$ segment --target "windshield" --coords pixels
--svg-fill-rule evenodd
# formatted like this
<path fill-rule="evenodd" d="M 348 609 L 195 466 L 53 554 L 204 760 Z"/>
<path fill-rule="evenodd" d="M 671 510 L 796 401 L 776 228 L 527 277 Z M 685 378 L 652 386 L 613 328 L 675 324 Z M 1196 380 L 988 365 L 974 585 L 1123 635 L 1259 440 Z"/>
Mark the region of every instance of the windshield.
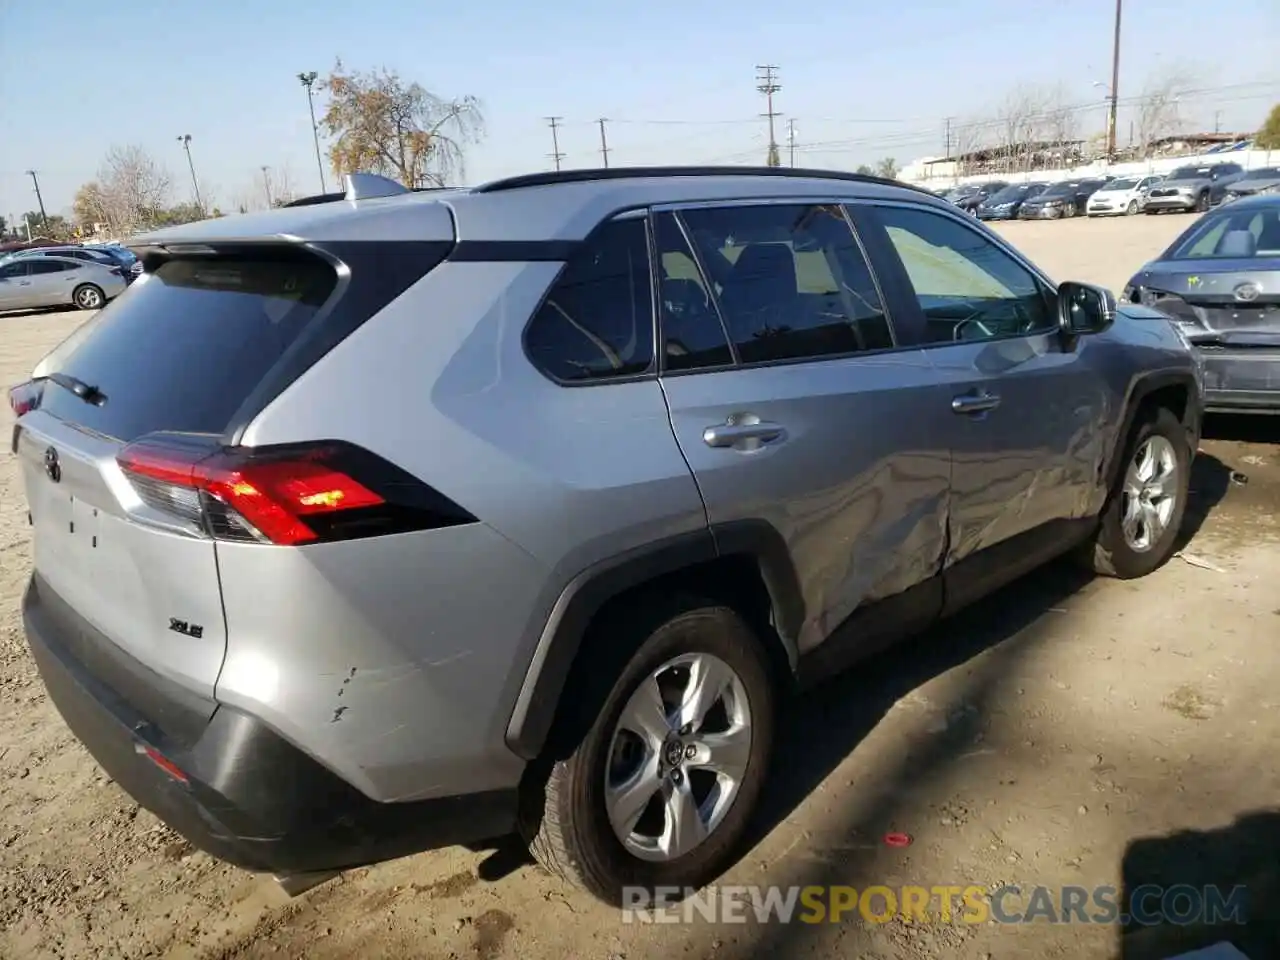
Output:
<path fill-rule="evenodd" d="M 1052 185 L 1040 194 L 1041 198 L 1049 199 L 1067 196 L 1074 192 L 1076 184 L 1072 183 L 1062 183 Z"/>
<path fill-rule="evenodd" d="M 1140 181 L 1138 178 L 1122 178 L 1106 184 L 1101 188 L 1104 190 L 1111 190 L 1120 191 L 1131 190 L 1137 187 Z"/>
<path fill-rule="evenodd" d="M 1021 199 L 1026 196 L 1031 189 L 1032 185 L 1026 184 L 1019 184 L 1007 186 L 995 194 L 990 199 L 991 202 L 996 204 L 1010 202 Z"/>
<path fill-rule="evenodd" d="M 1168 178 L 1170 180 L 1204 179 L 1209 177 L 1210 172 L 1208 167 L 1183 167 L 1175 170 Z"/>
<path fill-rule="evenodd" d="M 957 187 L 951 194 L 952 197 L 958 198 L 971 196 L 979 191 L 981 185 L 975 184 L 968 184 Z"/>
<path fill-rule="evenodd" d="M 1265 168 L 1260 168 L 1249 172 L 1241 179 L 1246 180 L 1275 179 L 1280 179 L 1280 167 L 1269 167 Z"/>
<path fill-rule="evenodd" d="M 1170 260 L 1215 258 L 1220 259 L 1280 258 L 1280 207 L 1248 210 L 1233 210 L 1229 208 L 1206 215 L 1178 239 L 1162 259 Z"/>

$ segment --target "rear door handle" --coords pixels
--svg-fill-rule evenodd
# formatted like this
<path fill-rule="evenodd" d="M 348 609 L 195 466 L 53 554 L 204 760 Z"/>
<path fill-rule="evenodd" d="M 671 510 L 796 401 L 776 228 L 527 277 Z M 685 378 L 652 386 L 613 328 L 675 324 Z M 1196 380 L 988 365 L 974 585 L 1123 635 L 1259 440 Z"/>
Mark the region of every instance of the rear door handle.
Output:
<path fill-rule="evenodd" d="M 767 442 L 781 437 L 785 431 L 781 425 L 767 422 L 737 424 L 729 423 L 706 427 L 703 433 L 704 442 L 708 447 L 719 448 L 754 446 L 751 441 Z"/>
<path fill-rule="evenodd" d="M 969 414 L 985 412 L 992 410 L 999 406 L 1001 402 L 1001 397 L 983 390 L 955 396 L 951 402 L 951 409 L 958 414 Z"/>

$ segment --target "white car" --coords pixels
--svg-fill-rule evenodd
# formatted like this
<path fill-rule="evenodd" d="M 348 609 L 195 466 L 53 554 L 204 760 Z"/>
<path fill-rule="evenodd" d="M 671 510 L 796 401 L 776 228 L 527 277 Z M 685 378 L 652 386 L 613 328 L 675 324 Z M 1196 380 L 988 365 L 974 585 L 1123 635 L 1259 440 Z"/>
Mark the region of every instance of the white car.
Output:
<path fill-rule="evenodd" d="M 1086 212 L 1089 217 L 1112 215 L 1131 215 L 1139 213 L 1145 208 L 1148 194 L 1151 188 L 1160 182 L 1163 178 L 1157 175 L 1122 177 L 1109 182 L 1090 196 L 1086 206 Z"/>
<path fill-rule="evenodd" d="M 105 265 L 93 261 L 51 256 L 10 257 L 0 261 L 0 311 L 71 305 L 86 310 L 97 310 L 125 291 L 128 284 L 122 267 Z"/>

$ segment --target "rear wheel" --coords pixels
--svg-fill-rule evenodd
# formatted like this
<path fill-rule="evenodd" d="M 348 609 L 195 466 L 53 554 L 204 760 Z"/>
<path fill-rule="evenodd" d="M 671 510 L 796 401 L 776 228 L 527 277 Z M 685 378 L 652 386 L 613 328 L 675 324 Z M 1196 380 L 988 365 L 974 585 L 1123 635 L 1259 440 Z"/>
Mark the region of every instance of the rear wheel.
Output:
<path fill-rule="evenodd" d="M 1085 556 L 1096 573 L 1123 579 L 1145 576 L 1164 564 L 1174 552 L 1187 501 L 1191 456 L 1185 427 L 1168 408 L 1156 408 L 1137 425 L 1126 449 L 1123 470 L 1104 510 L 1097 533 Z"/>
<path fill-rule="evenodd" d="M 766 772 L 774 729 L 774 694 L 765 652 L 753 632 L 732 609 L 704 601 L 681 599 L 665 604 L 665 613 L 644 617 L 639 606 L 611 623 L 608 636 L 567 694 L 579 717 L 559 729 L 568 757 L 553 763 L 542 795 L 527 797 L 521 828 L 536 859 L 548 870 L 610 904 L 624 904 L 624 888 L 676 887 L 682 890 L 701 888 L 726 867 L 754 809 Z M 617 668 L 618 650 L 635 650 L 628 661 Z"/>
<path fill-rule="evenodd" d="M 93 310 L 100 309 L 104 304 L 106 299 L 102 290 L 94 284 L 83 284 L 75 289 L 73 293 L 73 302 L 79 308 L 85 310 Z"/>

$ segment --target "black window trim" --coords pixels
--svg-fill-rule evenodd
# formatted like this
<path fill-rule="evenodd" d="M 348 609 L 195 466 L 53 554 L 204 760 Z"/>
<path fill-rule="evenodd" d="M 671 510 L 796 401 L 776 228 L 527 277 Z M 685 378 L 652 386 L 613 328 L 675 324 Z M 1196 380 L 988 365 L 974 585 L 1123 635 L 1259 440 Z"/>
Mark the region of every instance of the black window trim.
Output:
<path fill-rule="evenodd" d="M 651 261 L 655 290 L 659 375 L 663 377 L 698 372 L 711 372 L 736 369 L 742 366 L 738 349 L 729 334 L 727 325 L 706 266 L 679 209 L 651 208 L 649 215 L 654 246 Z M 690 254 L 700 281 L 707 292 L 717 317 L 719 326 L 730 353 L 730 363 L 707 367 L 699 367 L 682 370 L 667 370 L 665 334 L 662 324 L 661 295 L 662 266 L 657 249 L 657 218 L 669 212 Z"/>
<path fill-rule="evenodd" d="M 657 380 L 657 359 L 659 352 L 658 305 L 654 280 L 656 274 L 653 261 L 654 239 L 647 207 L 628 206 L 612 212 L 604 217 L 576 247 L 575 254 L 588 249 L 600 234 L 612 223 L 639 220 L 645 231 L 649 278 L 650 310 L 650 326 L 652 341 L 652 356 L 646 371 L 618 376 L 589 377 L 575 380 L 564 380 L 545 370 L 534 361 L 528 347 L 528 334 L 533 324 L 570 264 L 571 259 L 565 259 L 538 300 L 521 330 L 521 348 L 527 361 L 535 372 L 553 384 L 566 388 L 588 388 Z"/>
<path fill-rule="evenodd" d="M 671 202 L 651 205 L 653 217 L 662 212 L 674 213 L 694 254 L 695 263 L 704 282 L 709 284 L 700 254 L 688 233 L 681 214 L 685 210 L 751 206 L 837 206 L 860 251 L 877 291 L 894 346 L 886 348 L 849 351 L 808 357 L 796 357 L 741 363 L 735 343 L 729 338 L 713 287 L 708 285 L 735 362 L 731 365 L 663 371 L 662 378 L 713 374 L 735 371 L 834 362 L 869 357 L 877 357 L 916 350 L 920 346 L 903 343 L 893 319 L 892 303 L 887 299 L 869 253 L 847 209 L 847 204 L 855 202 L 856 197 L 796 194 L 771 196 Z M 664 342 L 659 338 L 660 353 L 665 361 Z M 653 263 L 656 285 L 658 264 Z M 659 325 L 658 335 L 663 334 Z"/>
<path fill-rule="evenodd" d="M 951 220 L 965 229 L 986 239 L 1030 272 L 1033 278 L 1041 282 L 1051 317 L 1056 317 L 1056 309 L 1053 300 L 1056 296 L 1057 284 L 1042 270 L 1005 241 L 1001 236 L 980 223 L 974 223 L 971 218 L 960 216 L 949 210 L 944 210 L 929 204 L 924 204 L 901 200 L 887 200 L 863 198 L 846 202 L 864 207 L 897 207 L 934 214 Z M 979 341 L 922 341 L 914 346 L 925 350 L 951 347 L 962 344 L 986 344 L 1055 334 L 1059 329 L 1055 320 L 1052 325 L 1036 330 L 983 339 Z M 889 253 L 898 259 L 901 271 L 906 275 L 906 268 L 891 243 Z M 913 295 L 915 288 L 908 286 Z"/>

